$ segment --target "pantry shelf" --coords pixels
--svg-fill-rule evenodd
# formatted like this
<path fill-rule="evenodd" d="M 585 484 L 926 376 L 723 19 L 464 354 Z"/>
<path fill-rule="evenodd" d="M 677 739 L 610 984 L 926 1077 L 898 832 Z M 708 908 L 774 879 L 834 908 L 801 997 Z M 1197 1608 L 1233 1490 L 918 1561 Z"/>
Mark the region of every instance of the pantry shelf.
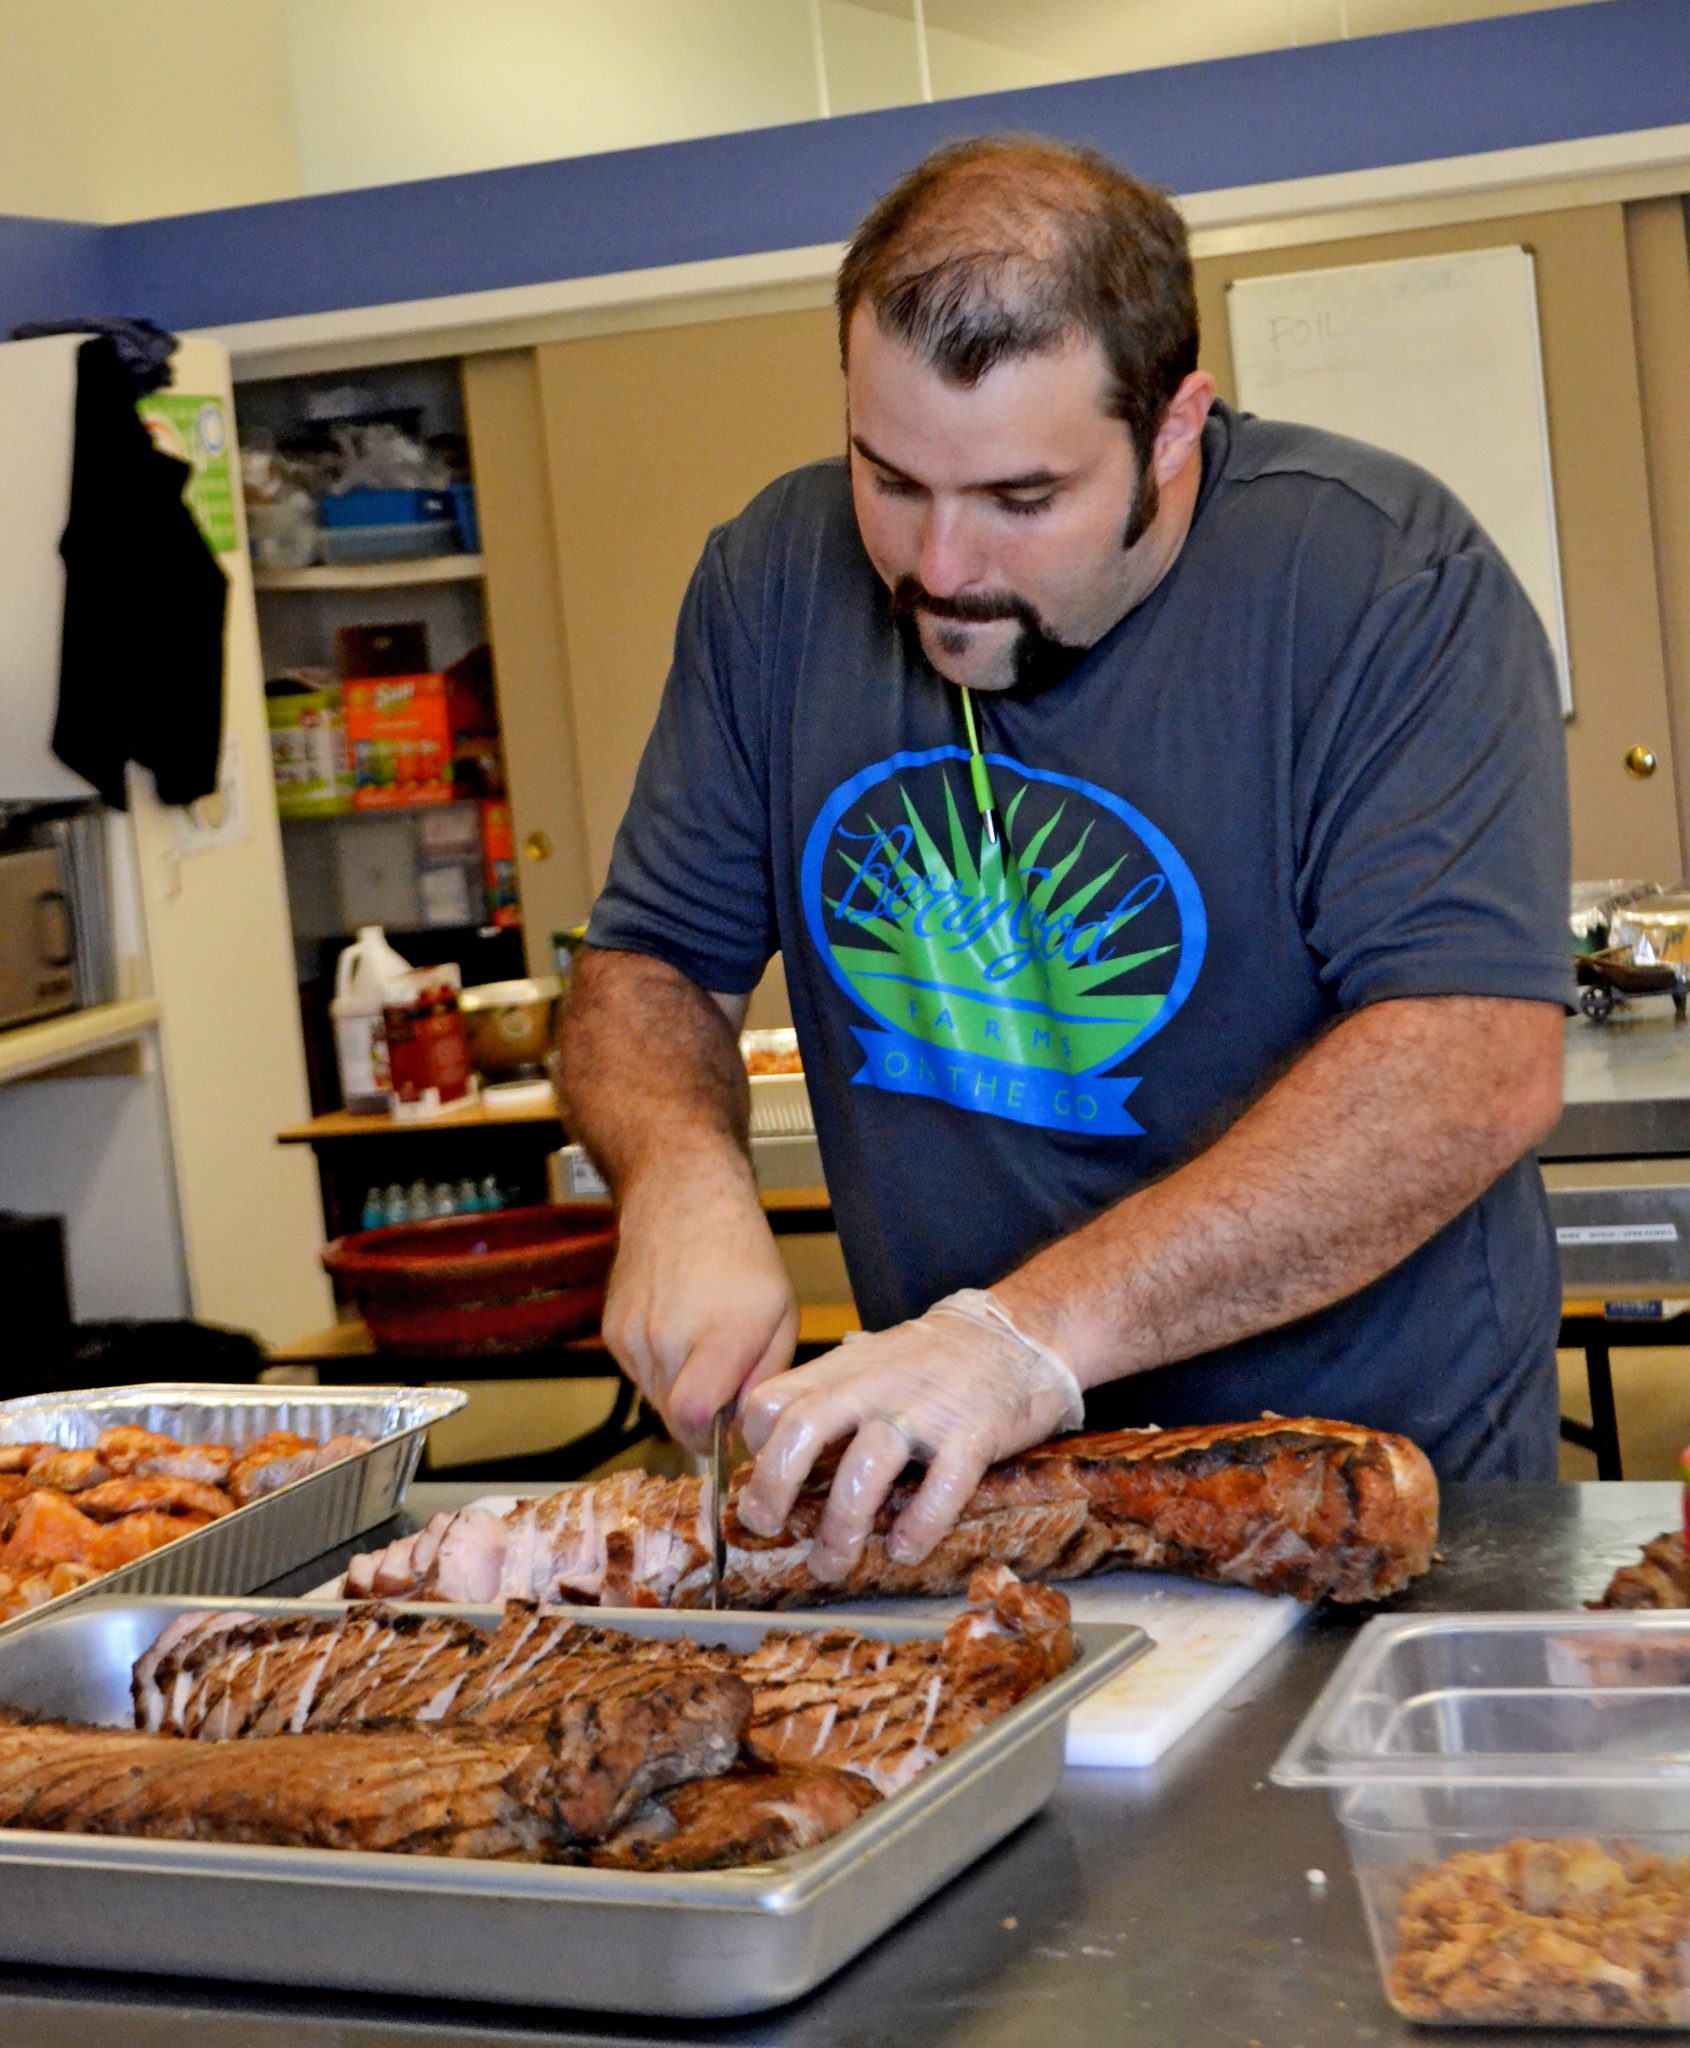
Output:
<path fill-rule="evenodd" d="M 96 1006 L 32 1024 L 15 1027 L 0 1035 L 0 1083 L 50 1072 L 131 1042 L 160 1021 L 160 1003 L 149 998 Z"/>
<path fill-rule="evenodd" d="M 481 554 L 451 554 L 442 556 L 352 564 L 325 564 L 296 569 L 254 569 L 253 586 L 259 592 L 284 591 L 307 592 L 380 589 L 479 580 L 485 576 L 485 562 Z"/>

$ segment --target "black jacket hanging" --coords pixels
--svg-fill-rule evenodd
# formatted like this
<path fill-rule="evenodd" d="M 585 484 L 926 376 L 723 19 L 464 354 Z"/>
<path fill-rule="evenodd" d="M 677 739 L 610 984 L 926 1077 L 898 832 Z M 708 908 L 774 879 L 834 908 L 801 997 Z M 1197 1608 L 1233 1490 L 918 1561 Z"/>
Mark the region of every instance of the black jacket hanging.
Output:
<path fill-rule="evenodd" d="M 84 342 L 78 353 L 75 435 L 69 518 L 59 546 L 67 571 L 54 753 L 116 808 L 126 807 L 125 764 L 129 759 L 151 769 L 161 801 L 185 805 L 215 790 L 222 735 L 225 576 L 182 498 L 190 467 L 158 449 L 136 411 L 136 385 L 109 337 Z"/>

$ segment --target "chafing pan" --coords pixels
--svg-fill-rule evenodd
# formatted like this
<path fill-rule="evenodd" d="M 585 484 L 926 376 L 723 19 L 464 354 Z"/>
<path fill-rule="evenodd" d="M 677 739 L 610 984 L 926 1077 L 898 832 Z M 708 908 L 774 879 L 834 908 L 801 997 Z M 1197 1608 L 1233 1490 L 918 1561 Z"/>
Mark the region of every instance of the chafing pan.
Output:
<path fill-rule="evenodd" d="M 1143 1630 L 1076 1628 L 1076 1663 L 829 1842 L 783 1861 L 722 1872 L 661 1874 L 374 1854 L 0 1831 L 0 1960 L 674 2016 L 737 2015 L 781 2005 L 815 1986 L 1044 1805 L 1060 1778 L 1068 1709 L 1150 1647 Z M 0 1699 L 46 1714 L 129 1725 L 131 1663 L 172 1617 L 232 1603 L 98 1598 L 0 1643 Z M 594 1610 L 584 1618 L 639 1635 L 751 1648 L 768 1628 L 837 1630 L 838 1617 Z M 944 1623 L 852 1617 L 852 1629 L 892 1641 L 941 1634 Z M 321 1606 L 269 1599 L 239 1603 L 246 1614 L 323 1616 Z M 415 1611 L 497 1625 L 498 1610 L 433 1606 Z"/>

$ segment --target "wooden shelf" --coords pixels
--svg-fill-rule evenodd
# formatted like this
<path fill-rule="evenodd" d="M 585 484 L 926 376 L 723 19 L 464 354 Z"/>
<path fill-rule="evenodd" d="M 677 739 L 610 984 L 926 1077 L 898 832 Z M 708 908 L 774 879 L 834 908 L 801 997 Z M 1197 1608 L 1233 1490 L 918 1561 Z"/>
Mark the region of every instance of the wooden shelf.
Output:
<path fill-rule="evenodd" d="M 422 1120 L 399 1120 L 385 1114 L 363 1114 L 340 1110 L 316 1117 L 304 1124 L 288 1127 L 278 1133 L 279 1144 L 317 1144 L 372 1137 L 421 1136 L 468 1128 L 497 1129 L 528 1124 L 562 1125 L 555 1104 L 495 1111 L 483 1099 L 467 1107 Z"/>
<path fill-rule="evenodd" d="M 0 1032 L 0 1083 L 54 1070 L 133 1041 L 158 1022 L 161 1007 L 156 1000 L 148 998 L 90 1008 Z"/>
<path fill-rule="evenodd" d="M 310 592 L 380 589 L 479 580 L 485 576 L 485 562 L 481 554 L 451 554 L 405 560 L 316 565 L 298 569 L 254 569 L 253 586 L 259 592 L 280 591 Z"/>
<path fill-rule="evenodd" d="M 759 1190 L 760 1205 L 766 1213 L 780 1214 L 830 1210 L 831 1200 L 826 1186 L 819 1185 L 781 1188 L 764 1188 Z"/>
<path fill-rule="evenodd" d="M 361 1318 L 338 1322 L 325 1331 L 269 1350 L 268 1357 L 271 1364 L 331 1363 L 337 1360 L 380 1356 Z M 817 1350 L 839 1344 L 847 1333 L 861 1328 L 860 1317 L 850 1303 L 821 1303 L 800 1305 L 798 1343 L 800 1350 Z M 559 1352 L 601 1356 L 605 1347 L 598 1336 L 572 1340 L 553 1348 Z M 532 1354 L 511 1356 L 512 1377 L 522 1377 L 524 1365 L 531 1367 Z M 429 1371 L 450 1374 L 450 1360 L 428 1360 Z M 474 1363 L 483 1372 L 498 1360 L 480 1357 Z"/>
<path fill-rule="evenodd" d="M 374 820 L 392 820 L 395 816 L 410 817 L 478 807 L 482 799 L 471 794 L 439 803 L 392 803 L 377 807 L 350 804 L 339 810 L 292 816 L 280 816 L 279 822 L 285 834 L 297 827 L 310 828 Z"/>

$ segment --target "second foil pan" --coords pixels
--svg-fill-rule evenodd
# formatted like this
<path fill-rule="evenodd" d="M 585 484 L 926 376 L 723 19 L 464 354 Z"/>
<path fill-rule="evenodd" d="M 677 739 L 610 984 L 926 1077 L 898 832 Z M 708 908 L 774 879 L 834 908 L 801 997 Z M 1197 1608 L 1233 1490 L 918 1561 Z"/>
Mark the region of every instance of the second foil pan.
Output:
<path fill-rule="evenodd" d="M 370 1438 L 372 1448 L 249 1503 L 51 1601 L 0 1622 L 0 1640 L 93 1595 L 242 1594 L 265 1585 L 394 1515 L 415 1472 L 427 1430 L 465 1405 L 467 1396 L 455 1389 L 376 1386 L 334 1388 L 163 1383 L 36 1395 L 0 1402 L 0 1445 L 45 1440 L 66 1449 L 91 1447 L 104 1428 L 131 1424 L 188 1442 L 219 1442 L 242 1450 L 270 1431 L 289 1430 L 320 1442 L 345 1433 Z"/>

